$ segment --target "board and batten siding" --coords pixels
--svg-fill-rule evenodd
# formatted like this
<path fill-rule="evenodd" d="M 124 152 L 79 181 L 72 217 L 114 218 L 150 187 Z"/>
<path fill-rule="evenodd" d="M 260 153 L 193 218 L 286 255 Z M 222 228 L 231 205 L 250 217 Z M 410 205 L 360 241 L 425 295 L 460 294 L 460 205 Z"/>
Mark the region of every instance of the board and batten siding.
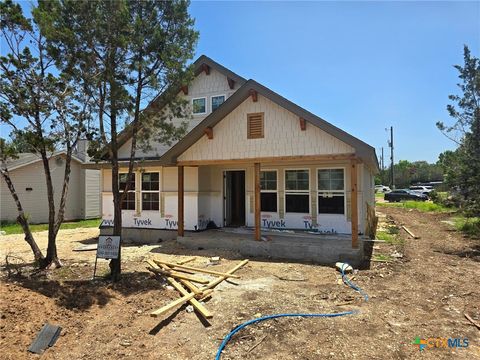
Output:
<path fill-rule="evenodd" d="M 305 131 L 301 130 L 298 116 L 259 94 L 258 101 L 254 103 L 249 97 L 240 105 L 217 124 L 213 129 L 213 139 L 209 139 L 205 135 L 178 157 L 178 161 L 244 159 L 262 157 L 340 154 L 355 152 L 354 148 L 313 125 L 308 123 Z M 247 139 L 247 117 L 248 113 L 264 113 L 264 138 L 256 139 Z"/>
<path fill-rule="evenodd" d="M 11 171 L 10 175 L 13 183 L 23 207 L 31 223 L 44 223 L 48 222 L 48 202 L 45 176 L 42 162 L 38 161 L 29 165 Z M 69 220 L 84 219 L 86 210 L 85 195 L 85 181 L 84 170 L 79 162 L 73 160 L 71 163 L 71 170 L 69 186 L 65 210 L 65 221 Z M 15 221 L 18 215 L 18 211 L 4 180 L 2 179 L 0 183 L 0 220 Z M 63 156 L 50 159 L 50 166 L 55 196 L 55 202 L 57 211 L 59 205 L 63 183 L 65 167 L 65 160 Z M 90 217 L 99 217 L 100 213 L 99 208 L 96 214 L 89 210 Z M 95 187 L 99 192 L 99 184 Z M 31 191 L 26 190 L 31 187 Z M 96 191 L 92 188 L 91 192 Z"/>
<path fill-rule="evenodd" d="M 85 212 L 84 217 L 85 219 L 92 218 L 98 218 L 101 213 L 101 204 L 100 185 L 101 187 L 100 171 L 98 170 L 84 169 L 85 185 L 85 190 L 84 194 L 85 200 Z"/>
<path fill-rule="evenodd" d="M 187 121 L 187 133 L 200 123 L 202 120 L 212 112 L 211 105 L 211 97 L 225 95 L 225 100 L 235 92 L 239 88 L 239 84 L 235 83 L 233 90 L 229 88 L 227 77 L 211 67 L 209 76 L 203 72 L 196 76 L 188 87 L 188 93 L 186 96 L 183 92 L 179 92 L 178 96 L 186 100 L 190 106 L 193 98 L 206 97 L 206 114 L 191 115 L 190 118 L 184 119 L 175 118 L 171 120 L 175 126 L 180 126 L 183 121 Z M 136 157 L 145 157 L 160 156 L 164 154 L 171 146 L 157 142 L 152 139 L 149 150 L 145 151 L 137 147 L 136 153 Z M 131 144 L 131 140 L 128 140 L 125 144 L 120 147 L 118 154 L 119 158 L 127 158 L 130 156 Z"/>

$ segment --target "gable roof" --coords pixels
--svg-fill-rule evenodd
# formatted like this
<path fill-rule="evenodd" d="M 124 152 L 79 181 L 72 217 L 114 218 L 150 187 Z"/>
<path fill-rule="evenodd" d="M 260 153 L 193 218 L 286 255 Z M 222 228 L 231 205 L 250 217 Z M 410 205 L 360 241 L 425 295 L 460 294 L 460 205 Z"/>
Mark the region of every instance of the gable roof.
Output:
<path fill-rule="evenodd" d="M 42 156 L 34 153 L 19 153 L 16 159 L 11 159 L 7 160 L 7 167 L 9 171 L 12 171 L 32 164 L 37 162 L 42 161 Z M 53 152 L 49 155 L 49 159 L 59 155 L 66 155 L 66 151 L 63 150 Z M 84 162 L 79 158 L 73 154 L 71 159 L 83 164 Z"/>
<path fill-rule="evenodd" d="M 177 143 L 164 154 L 160 158 L 161 162 L 167 165 L 174 165 L 178 157 L 204 135 L 204 130 L 208 127 L 213 127 L 250 96 L 250 91 L 254 90 L 259 94 L 263 96 L 329 134 L 351 146 L 355 149 L 356 155 L 369 165 L 376 171 L 378 171 L 378 161 L 373 147 L 317 116 L 288 100 L 271 90 L 255 81 L 250 79 L 246 82 L 231 96 L 219 107 L 202 121 Z"/>
<path fill-rule="evenodd" d="M 247 81 L 246 79 L 237 74 L 218 63 L 213 60 L 205 55 L 202 55 L 192 64 L 195 77 L 199 75 L 203 70 L 203 66 L 206 65 L 214 69 L 241 86 Z M 125 144 L 129 140 L 132 135 L 132 129 L 128 127 L 117 136 L 118 148 L 119 148 Z M 162 99 L 162 95 L 169 92 L 173 89 L 167 89 L 167 90 L 157 95 L 146 107 L 143 111 L 147 110 L 151 107 L 161 105 Z M 106 155 L 108 152 L 106 148 L 102 155 Z M 178 92 L 182 91 L 178 87 Z"/>

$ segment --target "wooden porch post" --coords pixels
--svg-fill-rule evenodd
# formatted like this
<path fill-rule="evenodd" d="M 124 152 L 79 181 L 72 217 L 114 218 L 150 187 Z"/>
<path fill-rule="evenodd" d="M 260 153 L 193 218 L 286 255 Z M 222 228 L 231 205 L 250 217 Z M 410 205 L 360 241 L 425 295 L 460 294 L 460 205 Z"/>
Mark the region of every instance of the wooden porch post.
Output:
<path fill-rule="evenodd" d="M 177 222 L 178 222 L 177 226 L 178 230 L 178 236 L 184 236 L 184 166 L 178 166 L 178 217 Z"/>
<path fill-rule="evenodd" d="M 261 192 L 260 191 L 260 163 L 256 163 L 254 164 L 255 182 L 254 180 L 255 186 L 255 193 L 254 197 L 255 203 L 255 211 L 254 215 L 255 219 L 255 240 L 259 241 L 261 238 L 260 221 L 261 223 L 261 209 L 260 196 Z"/>
<path fill-rule="evenodd" d="M 351 221 L 352 243 L 352 248 L 358 248 L 358 204 L 357 181 L 357 167 L 356 160 L 352 160 L 351 163 Z"/>

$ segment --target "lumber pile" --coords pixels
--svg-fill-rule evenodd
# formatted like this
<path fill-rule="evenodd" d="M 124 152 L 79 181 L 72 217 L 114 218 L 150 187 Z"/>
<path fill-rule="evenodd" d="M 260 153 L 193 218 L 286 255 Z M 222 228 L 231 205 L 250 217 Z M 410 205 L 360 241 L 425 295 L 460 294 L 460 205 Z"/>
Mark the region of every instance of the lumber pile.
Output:
<path fill-rule="evenodd" d="M 239 276 L 233 274 L 238 270 L 248 263 L 248 260 L 244 260 L 228 271 L 222 272 L 185 265 L 188 262 L 192 261 L 195 258 L 180 262 L 174 263 L 154 258 L 145 261 L 148 265 L 147 269 L 158 276 L 164 277 L 170 285 L 174 287 L 181 295 L 178 299 L 150 313 L 152 317 L 157 317 L 171 310 L 188 302 L 203 318 L 208 319 L 214 317 L 204 306 L 201 301 L 211 296 L 216 286 L 225 280 L 232 278 L 239 278 Z M 215 277 L 215 279 L 206 279 L 204 276 Z"/>

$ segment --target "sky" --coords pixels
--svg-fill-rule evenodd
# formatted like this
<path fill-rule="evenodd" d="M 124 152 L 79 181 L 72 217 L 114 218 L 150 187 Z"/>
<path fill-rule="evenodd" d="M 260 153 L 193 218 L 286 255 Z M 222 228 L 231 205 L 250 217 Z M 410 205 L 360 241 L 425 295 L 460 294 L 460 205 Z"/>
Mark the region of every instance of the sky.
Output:
<path fill-rule="evenodd" d="M 189 12 L 196 20 L 196 27 L 200 33 L 197 55 L 205 54 L 245 78 L 252 78 L 299 105 L 375 147 L 379 157 L 383 146 L 386 155 L 389 150 L 387 143 L 389 133 L 384 129 L 394 127 L 395 162 L 401 159 L 412 161 L 421 160 L 436 162 L 440 153 L 456 146 L 436 128 L 436 121 L 452 122 L 446 110 L 449 94 L 457 93 L 458 73 L 453 64 L 463 64 L 463 45 L 468 45 L 474 56 L 480 57 L 480 2 L 218 2 L 192 1 Z M 389 156 L 385 155 L 385 164 L 389 161 Z"/>
<path fill-rule="evenodd" d="M 394 128 L 395 163 L 400 160 L 436 162 L 441 151 L 455 148 L 455 144 L 444 136 L 436 127 L 436 121 L 452 122 L 447 113 L 448 95 L 457 92 L 458 73 L 453 64 L 463 64 L 463 45 L 468 45 L 474 56 L 480 57 L 480 2 L 432 2 L 390 2 L 384 1 L 324 2 L 192 1 L 189 11 L 200 34 L 196 56 L 204 54 L 245 78 L 253 79 L 347 132 L 375 147 L 379 158 L 384 146 L 385 164 L 389 164 L 388 143 L 390 125 Z M 7 128 L 2 124 L 0 130 L 1 136 L 8 136 Z M 19 2 L 28 13 L 29 2 Z"/>

